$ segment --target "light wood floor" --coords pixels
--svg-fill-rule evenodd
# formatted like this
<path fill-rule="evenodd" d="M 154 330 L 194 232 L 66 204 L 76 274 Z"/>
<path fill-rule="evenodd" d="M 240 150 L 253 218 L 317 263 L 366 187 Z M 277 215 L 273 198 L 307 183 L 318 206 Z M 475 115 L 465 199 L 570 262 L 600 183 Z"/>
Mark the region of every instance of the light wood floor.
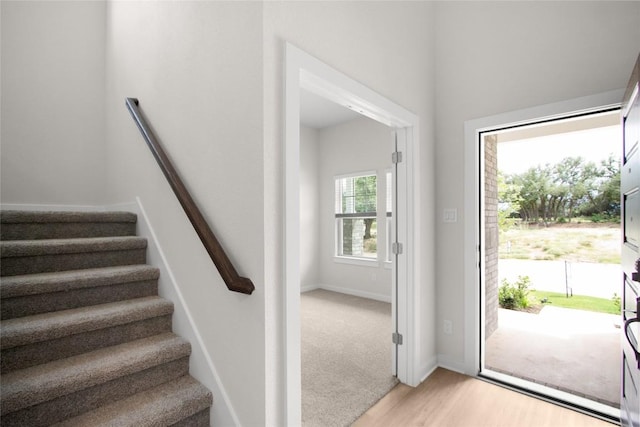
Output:
<path fill-rule="evenodd" d="M 400 384 L 358 419 L 352 426 L 358 427 L 381 426 L 450 426 L 473 427 L 479 426 L 538 427 L 553 426 L 574 427 L 612 427 L 613 424 L 489 383 L 444 369 L 438 368 L 420 385 L 415 388 Z"/>

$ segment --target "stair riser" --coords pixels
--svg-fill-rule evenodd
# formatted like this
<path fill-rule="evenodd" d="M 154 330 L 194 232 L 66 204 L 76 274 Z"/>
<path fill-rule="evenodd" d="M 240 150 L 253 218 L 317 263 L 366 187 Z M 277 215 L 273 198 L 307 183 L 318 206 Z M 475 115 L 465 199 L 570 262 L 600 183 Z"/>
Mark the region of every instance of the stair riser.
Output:
<path fill-rule="evenodd" d="M 136 215 L 128 212 L 25 212 L 0 210 L 0 287 L 2 330 L 0 336 L 0 370 L 2 374 L 0 393 L 0 423 L 3 427 L 65 425 L 77 427 L 105 425 L 145 425 L 208 426 L 212 397 L 210 391 L 189 376 L 190 343 L 171 333 L 173 304 L 157 296 L 159 269 L 146 265 L 146 239 L 136 236 Z"/>
<path fill-rule="evenodd" d="M 166 315 L 136 322 L 73 335 L 53 340 L 26 345 L 2 350 L 0 365 L 3 373 L 73 356 L 106 347 L 148 337 L 165 332 L 171 332 L 171 315 Z"/>
<path fill-rule="evenodd" d="M 10 298 L 3 298 L 0 307 L 0 319 L 4 320 L 14 318 L 55 311 L 64 310 L 143 297 L 157 295 L 157 280 L 150 280 L 87 288 L 75 289 L 70 291 L 46 293 Z"/>
<path fill-rule="evenodd" d="M 208 407 L 207 409 L 199 412 L 172 425 L 171 427 L 208 427 L 210 424 L 210 410 Z"/>
<path fill-rule="evenodd" d="M 1 240 L 28 240 L 49 239 L 72 238 L 99 237 L 126 236 L 133 236 L 136 232 L 136 223 L 88 223 L 84 222 L 82 223 L 3 223 L 1 228 L 0 235 Z"/>
<path fill-rule="evenodd" d="M 188 356 L 180 359 L 133 374 L 102 384 L 82 390 L 20 410 L 2 415 L 2 427 L 19 427 L 28 426 L 32 427 L 47 426 L 101 406 L 156 386 L 168 381 L 174 380 L 188 373 Z"/>
<path fill-rule="evenodd" d="M 124 265 L 146 264 L 146 248 L 138 249 L 94 252 L 29 256 L 3 257 L 0 266 L 0 276 L 12 276 L 16 275 L 63 271 Z"/>
<path fill-rule="evenodd" d="M 213 402 L 213 397 L 208 390 L 189 376 L 185 376 L 133 396 L 119 401 L 107 406 L 64 421 L 54 425 L 58 427 L 111 426 L 209 426 L 209 410 Z"/>

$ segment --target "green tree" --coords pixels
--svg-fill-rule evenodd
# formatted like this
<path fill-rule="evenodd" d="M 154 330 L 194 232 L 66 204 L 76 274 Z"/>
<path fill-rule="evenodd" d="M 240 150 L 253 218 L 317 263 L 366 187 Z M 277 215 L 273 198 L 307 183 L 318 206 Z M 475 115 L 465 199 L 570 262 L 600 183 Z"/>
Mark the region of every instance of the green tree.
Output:
<path fill-rule="evenodd" d="M 358 213 L 375 213 L 377 210 L 377 175 L 372 175 L 368 176 L 357 177 L 355 180 L 355 192 L 356 196 L 355 205 L 355 211 Z M 365 230 L 364 239 L 371 239 L 371 228 L 376 219 L 374 216 L 373 218 L 364 218 Z"/>
<path fill-rule="evenodd" d="M 549 198 L 551 185 L 549 168 L 538 166 L 530 168 L 522 174 L 513 175 L 508 182 L 520 188 L 520 214 L 522 219 L 527 222 L 536 222 L 541 219 L 544 220 L 546 217 L 547 203 Z"/>
<path fill-rule="evenodd" d="M 497 183 L 498 187 L 498 225 L 500 230 L 506 230 L 512 227 L 514 223 L 513 215 L 518 213 L 521 208 L 521 204 L 520 187 L 514 183 L 500 171 L 498 171 Z"/>
<path fill-rule="evenodd" d="M 607 218 L 618 218 L 620 214 L 620 160 L 612 154 L 606 160 L 602 160 L 599 167 L 593 165 L 594 171 L 591 185 L 585 195 L 584 202 L 580 210 L 580 214 L 588 216 L 598 215 Z"/>
<path fill-rule="evenodd" d="M 586 189 L 581 179 L 583 172 L 583 163 L 584 161 L 582 157 L 570 157 L 564 159 L 553 167 L 554 182 L 561 199 L 558 209 L 563 211 L 556 213 L 556 219 L 560 216 L 568 218 L 569 222 L 573 216 L 574 209 L 580 199 L 584 196 Z"/>
<path fill-rule="evenodd" d="M 592 162 L 587 162 L 581 157 L 568 157 L 556 164 L 533 167 L 521 174 L 510 175 L 504 178 L 504 200 L 499 201 L 516 200 L 513 194 L 507 193 L 506 188 L 518 190 L 519 215 L 525 222 L 541 222 L 545 224 L 564 218 L 572 219 L 577 215 L 603 215 L 608 218 L 619 216 L 620 210 L 619 193 L 620 177 L 619 162 L 612 154 L 608 159 L 601 162 L 600 167 Z"/>

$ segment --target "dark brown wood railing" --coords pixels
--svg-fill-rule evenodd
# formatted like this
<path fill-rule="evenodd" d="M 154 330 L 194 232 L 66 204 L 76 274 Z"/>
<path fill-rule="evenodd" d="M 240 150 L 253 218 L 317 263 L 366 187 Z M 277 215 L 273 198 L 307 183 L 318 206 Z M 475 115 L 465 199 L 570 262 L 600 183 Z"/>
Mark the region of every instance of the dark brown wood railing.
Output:
<path fill-rule="evenodd" d="M 156 137 L 139 109 L 139 101 L 134 98 L 126 98 L 126 105 L 157 162 L 201 240 L 229 290 L 246 294 L 251 294 L 255 288 L 251 280 L 244 277 L 240 277 L 221 245 L 206 221 Z"/>

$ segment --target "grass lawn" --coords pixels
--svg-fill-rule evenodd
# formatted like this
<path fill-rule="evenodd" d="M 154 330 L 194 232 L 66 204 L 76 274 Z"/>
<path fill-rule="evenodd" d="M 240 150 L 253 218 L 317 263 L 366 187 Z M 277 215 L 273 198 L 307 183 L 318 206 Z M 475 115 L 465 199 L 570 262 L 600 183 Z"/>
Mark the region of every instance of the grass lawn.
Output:
<path fill-rule="evenodd" d="M 500 232 L 499 243 L 499 258 L 504 259 L 561 260 L 576 262 L 609 263 L 616 264 L 620 263 L 620 224 L 579 224 L 554 224 L 547 227 L 516 227 Z"/>
<path fill-rule="evenodd" d="M 606 313 L 611 314 L 620 314 L 620 308 L 619 304 L 614 303 L 613 299 L 608 299 L 586 296 L 575 295 L 571 297 L 567 298 L 565 294 L 545 291 L 537 291 L 533 290 L 528 292 L 533 304 L 540 304 L 543 299 L 547 298 L 548 302 L 544 304 L 551 304 L 557 307 L 567 308 Z"/>

